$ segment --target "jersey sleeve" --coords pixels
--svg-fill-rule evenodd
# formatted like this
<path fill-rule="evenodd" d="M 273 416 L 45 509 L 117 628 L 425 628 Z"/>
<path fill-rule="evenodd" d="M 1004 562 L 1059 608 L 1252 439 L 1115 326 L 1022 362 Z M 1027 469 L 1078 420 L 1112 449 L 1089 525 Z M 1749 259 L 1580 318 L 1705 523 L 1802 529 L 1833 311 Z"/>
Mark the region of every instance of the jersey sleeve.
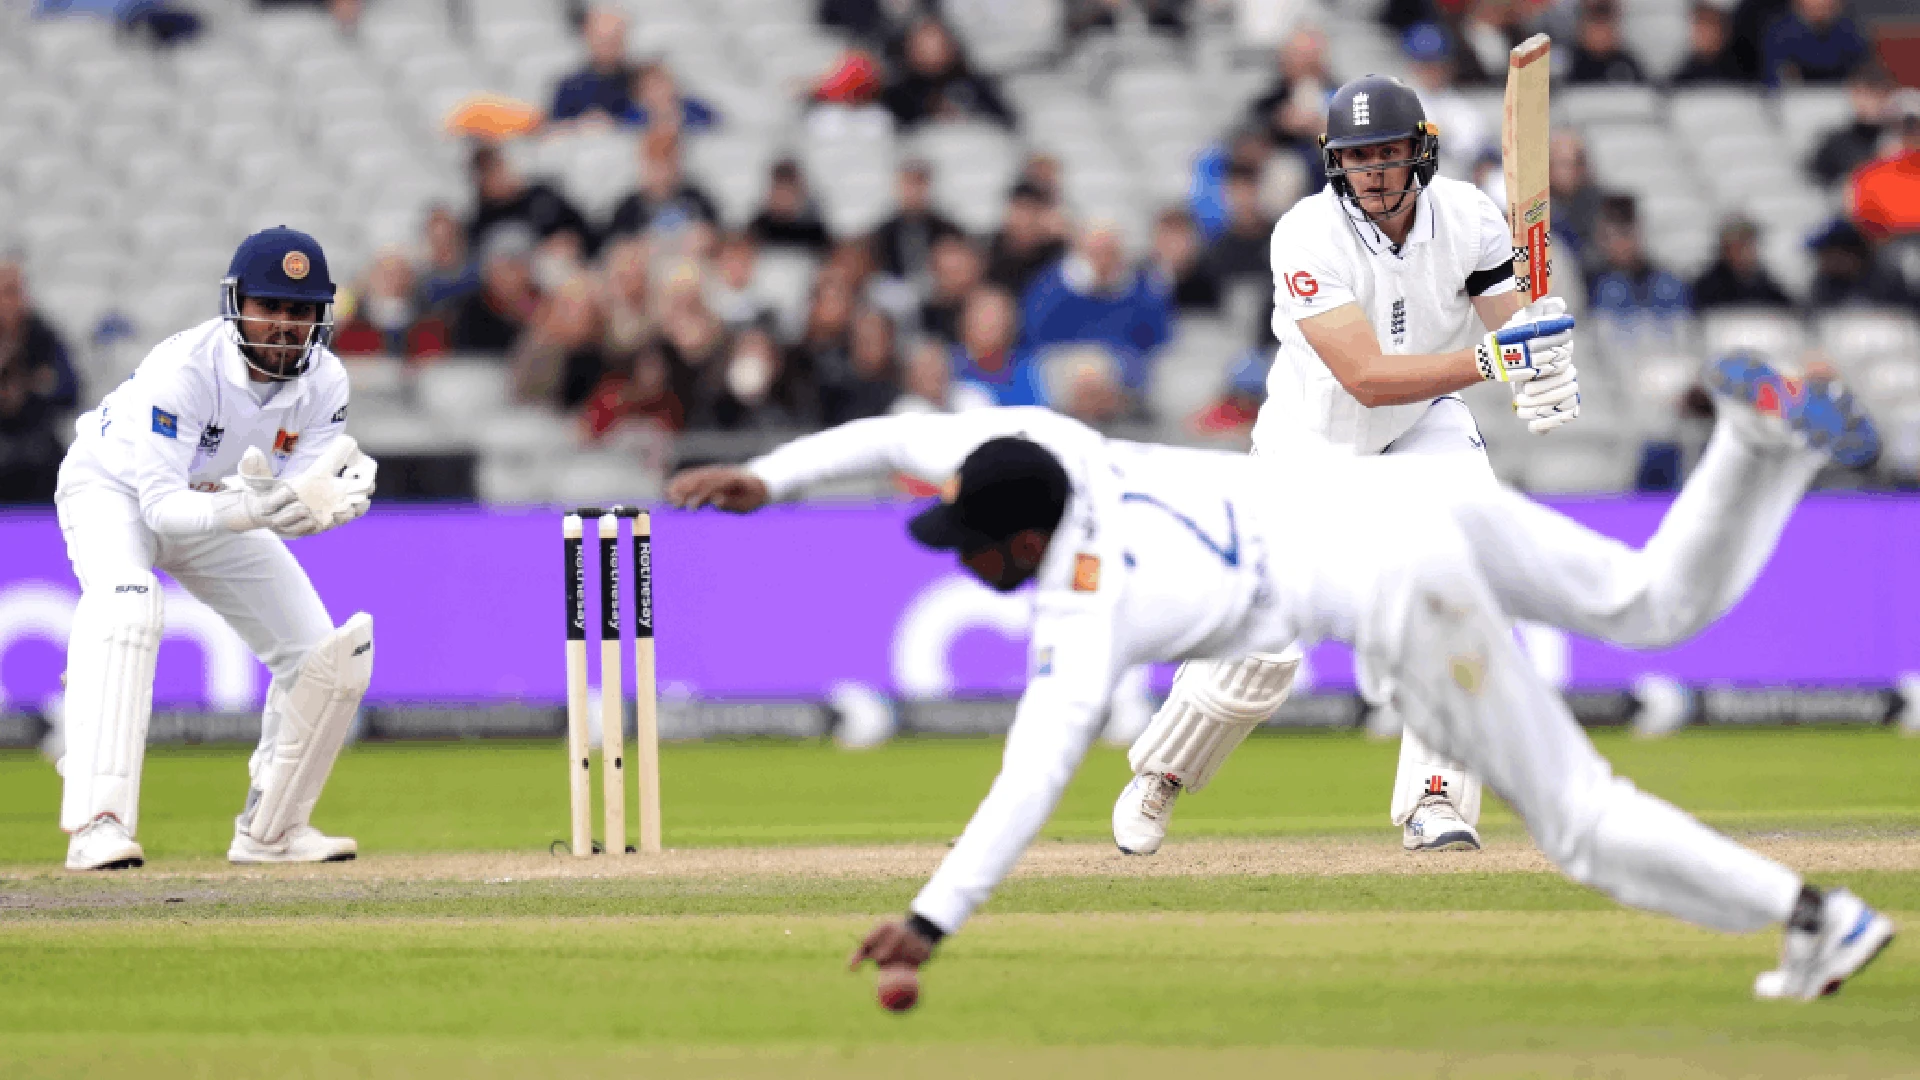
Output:
<path fill-rule="evenodd" d="M 991 438 L 1021 431 L 1032 409 L 984 409 L 960 414 L 915 414 L 861 419 L 793 441 L 749 463 L 747 467 L 766 484 L 773 501 L 789 500 L 814 485 L 859 478 L 883 478 L 900 472 L 931 483 L 941 483 L 954 474 L 970 452 Z"/>
<path fill-rule="evenodd" d="M 1301 215 L 1295 214 L 1283 219 L 1276 227 L 1270 240 L 1270 260 L 1274 283 L 1275 311 L 1297 322 L 1356 301 L 1350 269 L 1330 242 L 1307 227 Z"/>
<path fill-rule="evenodd" d="M 958 841 L 912 904 L 910 909 L 948 933 L 956 932 L 1009 872 L 1049 818 L 1100 729 L 1114 685 L 1126 664 L 1118 649 L 1112 600 L 1074 594 L 1041 595 L 1030 647 L 1029 681 L 1007 739 L 1002 769 Z"/>
<path fill-rule="evenodd" d="M 129 461 L 143 519 L 156 534 L 177 538 L 205 535 L 224 528 L 219 522 L 215 494 L 191 491 L 188 472 L 211 408 L 205 392 L 182 371 L 162 368 L 135 376 L 132 415 L 115 416 L 113 423 L 127 425 L 121 435 Z"/>
<path fill-rule="evenodd" d="M 1473 269 L 1466 278 L 1466 291 L 1470 297 L 1496 296 L 1512 291 L 1515 287 L 1513 251 L 1509 224 L 1500 208 L 1484 192 L 1474 189 L 1479 227 L 1479 248 Z"/>

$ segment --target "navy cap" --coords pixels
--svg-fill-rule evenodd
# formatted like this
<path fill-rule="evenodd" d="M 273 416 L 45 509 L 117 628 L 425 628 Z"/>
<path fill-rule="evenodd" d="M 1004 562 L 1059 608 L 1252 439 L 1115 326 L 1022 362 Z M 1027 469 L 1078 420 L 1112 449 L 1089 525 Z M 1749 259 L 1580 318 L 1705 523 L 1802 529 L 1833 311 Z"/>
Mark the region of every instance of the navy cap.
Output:
<path fill-rule="evenodd" d="M 333 302 L 335 290 L 324 254 L 318 242 L 311 235 L 279 225 L 253 234 L 240 243 L 229 266 L 227 277 L 236 284 L 240 297 L 302 301 L 324 304 Z"/>
<path fill-rule="evenodd" d="M 967 553 L 991 547 L 1027 529 L 1053 531 L 1063 518 L 1071 487 L 1065 469 L 1053 454 L 1028 438 L 1002 437 L 990 440 L 974 450 L 961 465 L 953 497 L 917 514 L 908 525 L 912 537 L 926 547 Z"/>

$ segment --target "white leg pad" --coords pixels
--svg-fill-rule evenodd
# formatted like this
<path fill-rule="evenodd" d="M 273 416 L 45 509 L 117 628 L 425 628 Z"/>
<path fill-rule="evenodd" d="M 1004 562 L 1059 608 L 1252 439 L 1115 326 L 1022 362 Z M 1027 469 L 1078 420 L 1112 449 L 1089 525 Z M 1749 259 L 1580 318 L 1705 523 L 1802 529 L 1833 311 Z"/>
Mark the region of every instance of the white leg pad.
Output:
<path fill-rule="evenodd" d="M 1400 755 L 1390 802 L 1390 817 L 1394 825 L 1404 825 L 1421 800 L 1437 786 L 1467 823 L 1477 827 L 1480 814 L 1483 786 L 1479 778 L 1458 762 L 1433 750 L 1409 727 L 1403 731 Z"/>
<path fill-rule="evenodd" d="M 371 677 L 373 660 L 372 618 L 362 611 L 311 649 L 294 678 L 270 708 L 278 708 L 280 722 L 271 756 L 255 780 L 255 795 L 242 818 L 241 829 L 259 843 L 276 843 L 290 828 L 307 823 L 338 755 Z"/>
<path fill-rule="evenodd" d="M 1172 774 L 1180 779 L 1185 790 L 1201 791 L 1226 759 L 1253 729 L 1270 717 L 1288 697 L 1303 654 L 1296 648 L 1281 654 L 1255 654 L 1230 662 L 1188 662 L 1178 670 L 1169 698 L 1130 749 L 1129 760 L 1136 774 Z"/>
<path fill-rule="evenodd" d="M 84 589 L 76 608 L 68 648 L 61 828 L 73 833 L 101 814 L 114 814 L 131 834 L 137 829 L 140 780 L 152 704 L 153 684 L 163 623 L 163 603 L 159 583 L 150 570 L 130 569 L 101 575 L 93 587 Z"/>

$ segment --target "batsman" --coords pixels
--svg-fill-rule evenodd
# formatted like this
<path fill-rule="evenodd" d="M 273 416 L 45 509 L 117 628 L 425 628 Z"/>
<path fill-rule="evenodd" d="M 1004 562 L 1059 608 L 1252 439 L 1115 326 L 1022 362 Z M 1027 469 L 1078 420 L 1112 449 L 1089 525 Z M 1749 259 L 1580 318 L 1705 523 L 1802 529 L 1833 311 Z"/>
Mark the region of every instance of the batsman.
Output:
<path fill-rule="evenodd" d="M 1348 82 L 1331 97 L 1323 148 L 1328 187 L 1303 199 L 1276 224 L 1270 250 L 1275 287 L 1274 331 L 1279 343 L 1253 437 L 1255 454 L 1267 453 L 1298 432 L 1310 432 L 1354 455 L 1429 456 L 1443 482 L 1462 489 L 1495 482 L 1480 433 L 1459 392 L 1487 381 L 1509 387 L 1517 419 L 1541 435 L 1579 416 L 1579 389 L 1566 304 L 1550 295 L 1529 303 L 1517 287 L 1508 220 L 1489 197 L 1470 184 L 1437 176 L 1440 131 L 1427 120 L 1417 94 L 1397 79 L 1372 75 Z M 1298 648 L 1231 661 L 1187 663 L 1179 670 L 1168 699 L 1130 750 L 1135 775 L 1113 807 L 1114 840 L 1128 854 L 1151 855 L 1163 844 L 1178 795 L 1203 788 L 1235 748 L 1287 698 L 1302 659 Z M 1409 851 L 1477 849 L 1481 780 L 1409 730 L 1404 735 L 1388 813 Z"/>
<path fill-rule="evenodd" d="M 308 822 L 372 674 L 372 619 L 360 612 L 337 628 L 284 538 L 310 536 L 353 521 L 368 510 L 377 467 L 345 433 L 349 383 L 341 362 L 328 348 L 335 290 L 322 249 L 310 235 L 280 226 L 251 235 L 238 247 L 221 287 L 221 315 L 161 341 L 128 379 L 77 421 L 77 437 L 58 471 L 57 516 L 81 592 L 68 642 L 61 826 L 70 836 L 66 867 L 78 871 L 132 868 L 145 863 L 137 835 L 141 775 L 164 617 L 158 569 L 224 619 L 272 673 L 248 792 L 227 857 L 234 863 L 335 861 L 356 857 L 355 840 L 323 834 Z"/>

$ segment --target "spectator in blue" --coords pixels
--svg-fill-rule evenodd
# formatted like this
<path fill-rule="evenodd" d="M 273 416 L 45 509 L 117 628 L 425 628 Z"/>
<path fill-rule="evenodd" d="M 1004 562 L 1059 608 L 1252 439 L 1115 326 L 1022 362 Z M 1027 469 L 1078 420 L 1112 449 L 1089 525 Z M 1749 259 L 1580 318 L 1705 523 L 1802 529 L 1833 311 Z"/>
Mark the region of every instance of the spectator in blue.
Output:
<path fill-rule="evenodd" d="M 1216 241 L 1228 229 L 1230 210 L 1226 189 L 1228 173 L 1235 168 L 1251 169 L 1257 178 L 1271 152 L 1271 146 L 1264 128 L 1249 125 L 1239 129 L 1224 143 L 1213 146 L 1202 152 L 1196 160 L 1189 200 L 1189 210 L 1204 239 L 1210 242 Z"/>
<path fill-rule="evenodd" d="M 0 262 L 0 504 L 51 504 L 64 447 L 58 431 L 78 400 L 78 381 L 65 346 L 54 328 L 30 305 L 23 268 L 11 260 Z"/>
<path fill-rule="evenodd" d="M 676 123 L 679 130 L 689 133 L 703 132 L 719 125 L 720 117 L 711 105 L 699 98 L 683 95 L 671 70 L 664 61 L 643 62 L 634 73 L 629 100 L 625 109 L 613 117 L 624 126 L 647 128 L 657 123 Z"/>
<path fill-rule="evenodd" d="M 1869 46 L 1843 8 L 1843 0 L 1794 0 L 1790 11 L 1772 23 L 1764 35 L 1761 53 L 1765 81 L 1770 88 L 1786 84 L 1839 84 L 1869 57 Z"/>
<path fill-rule="evenodd" d="M 1595 247 L 1600 264 L 1588 283 L 1590 308 L 1598 316 L 1623 321 L 1671 318 L 1686 315 L 1692 306 L 1688 288 L 1677 276 L 1652 264 L 1645 251 L 1639 229 L 1636 203 L 1632 196 L 1611 195 L 1603 198 L 1595 232 Z"/>
<path fill-rule="evenodd" d="M 627 58 L 627 20 L 619 9 L 611 6 L 596 6 L 587 11 L 581 30 L 588 57 L 587 64 L 580 70 L 562 80 L 556 89 L 549 119 L 556 123 L 597 116 L 607 120 L 616 120 L 631 113 L 637 106 L 631 95 L 635 72 Z"/>
<path fill-rule="evenodd" d="M 1122 236 L 1111 224 L 1093 224 L 1083 232 L 1072 253 L 1034 279 L 1022 299 L 1023 347 L 1035 353 L 1059 345 L 1086 341 L 1106 345 L 1120 364 L 1122 384 L 1137 398 L 1145 390 L 1150 358 L 1169 339 L 1172 305 L 1167 286 L 1153 275 L 1128 267 Z"/>
<path fill-rule="evenodd" d="M 1031 351 L 1018 344 L 1017 314 L 1012 295 L 994 286 L 980 286 L 969 296 L 961 319 L 960 340 L 951 350 L 953 387 L 989 397 L 996 406 L 1047 405 L 1038 365 Z"/>

